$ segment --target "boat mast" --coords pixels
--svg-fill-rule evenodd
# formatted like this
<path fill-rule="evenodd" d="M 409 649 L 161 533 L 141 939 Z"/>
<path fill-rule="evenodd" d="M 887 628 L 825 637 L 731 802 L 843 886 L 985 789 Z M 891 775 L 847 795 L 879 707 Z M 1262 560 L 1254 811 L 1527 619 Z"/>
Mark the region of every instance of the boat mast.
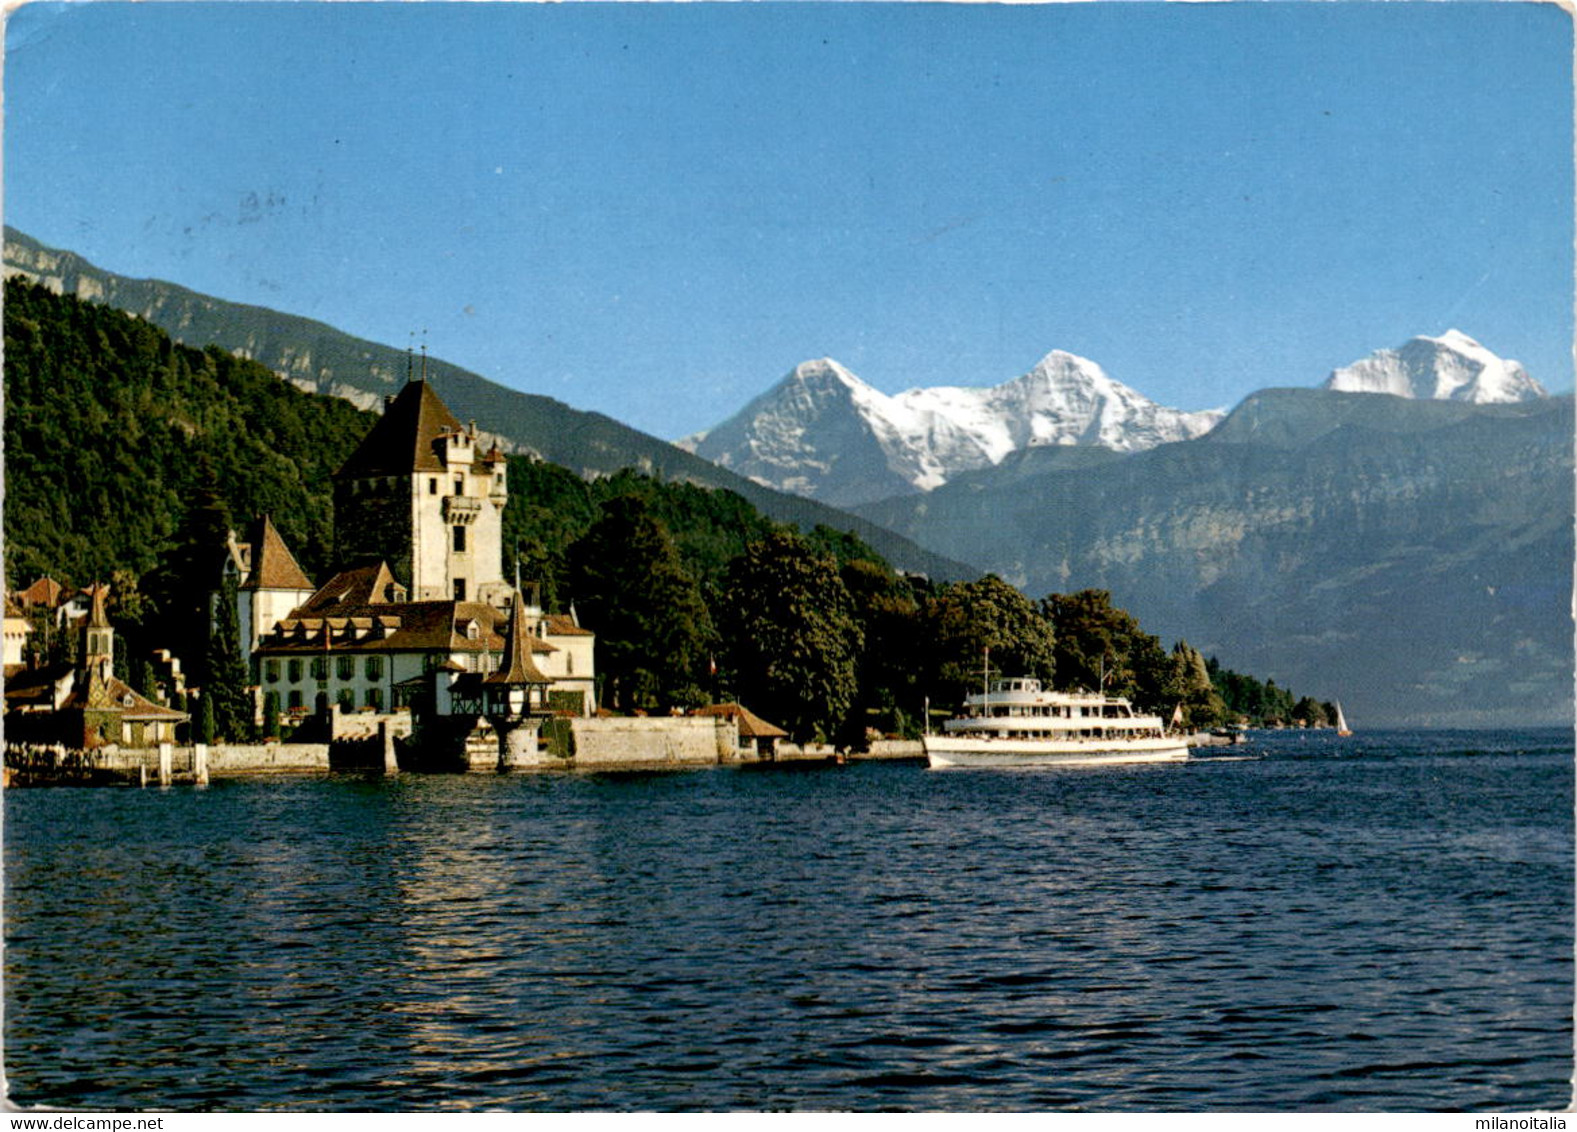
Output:
<path fill-rule="evenodd" d="M 982 717 L 989 717 L 989 645 L 983 648 L 983 684 Z"/>

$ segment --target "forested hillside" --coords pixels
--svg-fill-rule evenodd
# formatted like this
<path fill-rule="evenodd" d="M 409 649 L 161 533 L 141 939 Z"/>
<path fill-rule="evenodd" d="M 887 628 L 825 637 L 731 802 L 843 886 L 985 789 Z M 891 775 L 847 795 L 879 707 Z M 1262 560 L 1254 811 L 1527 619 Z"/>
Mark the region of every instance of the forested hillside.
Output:
<path fill-rule="evenodd" d="M 602 704 L 621 711 L 664 711 L 737 696 L 799 737 L 859 742 L 869 730 L 917 734 L 926 701 L 946 711 L 978 680 L 981 655 L 989 647 L 995 668 L 1124 694 L 1159 712 L 1181 705 L 1190 724 L 1210 725 L 1232 716 L 1322 721 L 1322 706 L 1218 668 L 1181 641 L 1169 651 L 1098 590 L 1031 600 L 996 577 L 947 584 L 899 573 L 857 534 L 823 525 L 801 532 L 769 519 L 740 495 L 627 471 L 588 479 L 550 463 L 513 455 L 504 525 L 504 569 L 541 584 L 551 607 L 571 606 L 597 635 Z M 207 594 L 216 589 L 225 533 L 269 513 L 308 574 L 320 582 L 334 570 L 330 478 L 375 420 L 342 400 L 299 391 L 260 365 L 212 348 L 186 348 L 140 319 L 14 278 L 5 285 L 6 572 L 11 589 L 45 574 L 78 586 L 100 579 L 113 581 L 112 615 L 132 658 L 158 647 L 174 648 L 199 683 L 227 664 L 208 632 Z"/>
<path fill-rule="evenodd" d="M 185 343 L 212 345 L 257 361 L 293 383 L 373 408 L 405 381 L 410 358 L 398 349 L 351 336 L 321 322 L 265 308 L 227 302 L 164 281 L 130 278 L 105 271 L 71 252 L 48 248 L 12 228 L 4 229 L 5 269 L 64 292 L 134 314 Z M 553 398 L 512 389 L 432 356 L 424 363 L 430 378 L 458 420 L 475 420 L 521 450 L 590 478 L 632 468 L 670 482 L 683 481 L 738 493 L 763 515 L 806 531 L 820 525 L 854 530 L 899 568 L 941 580 L 966 577 L 978 572 L 963 563 L 935 555 L 877 525 L 811 500 L 775 491 L 599 413 L 578 410 Z"/>
<path fill-rule="evenodd" d="M 4 344 L 6 580 L 12 589 L 46 573 L 82 585 L 120 570 L 140 577 L 154 570 L 198 498 L 211 491 L 234 519 L 269 512 L 310 575 L 327 570 L 332 536 L 330 477 L 374 419 L 342 401 L 303 394 L 258 365 L 214 348 L 204 350 L 178 345 L 159 329 L 116 310 L 55 295 L 15 277 L 5 284 Z"/>

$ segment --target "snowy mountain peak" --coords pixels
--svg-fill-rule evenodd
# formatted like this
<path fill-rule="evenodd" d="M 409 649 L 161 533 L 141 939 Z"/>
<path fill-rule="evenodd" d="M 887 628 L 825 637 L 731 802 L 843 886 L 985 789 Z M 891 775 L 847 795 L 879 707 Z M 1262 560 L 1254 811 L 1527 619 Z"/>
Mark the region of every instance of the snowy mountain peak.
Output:
<path fill-rule="evenodd" d="M 1480 351 L 1484 348 L 1474 339 L 1458 329 L 1452 328 L 1439 337 L 1417 336 L 1424 340 L 1435 342 L 1445 347 L 1462 351 Z"/>
<path fill-rule="evenodd" d="M 809 386 L 843 386 L 849 388 L 870 388 L 845 367 L 829 356 L 799 363 L 784 379 L 784 383 L 797 383 Z"/>
<path fill-rule="evenodd" d="M 1499 403 L 1532 400 L 1548 395 L 1517 361 L 1503 359 L 1460 330 L 1452 329 L 1437 337 L 1416 336 L 1397 349 L 1382 349 L 1348 366 L 1333 371 L 1323 387 L 1337 391 L 1383 393 L 1414 399 L 1453 400 L 1475 403 Z"/>
<path fill-rule="evenodd" d="M 1160 406 L 1107 376 L 1098 364 L 1065 351 L 1053 350 L 1022 376 L 993 387 L 944 386 L 912 389 L 893 397 L 880 392 L 828 357 L 805 362 L 725 423 L 680 443 L 689 450 L 771 486 L 846 506 L 938 487 L 961 472 L 995 464 L 1017 450 L 1038 445 L 1099 445 L 1130 452 L 1208 432 L 1224 415 L 1217 411 L 1187 413 Z"/>

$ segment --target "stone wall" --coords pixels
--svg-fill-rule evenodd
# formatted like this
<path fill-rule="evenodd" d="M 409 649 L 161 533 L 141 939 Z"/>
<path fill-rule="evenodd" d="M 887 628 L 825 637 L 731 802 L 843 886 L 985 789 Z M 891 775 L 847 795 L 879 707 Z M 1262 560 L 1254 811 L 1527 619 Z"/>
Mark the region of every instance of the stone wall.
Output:
<path fill-rule="evenodd" d="M 919 740 L 884 739 L 871 741 L 868 751 L 861 753 L 856 753 L 851 757 L 865 759 L 917 759 L 926 757 L 923 742 Z"/>
<path fill-rule="evenodd" d="M 325 771 L 329 769 L 329 744 L 316 744 L 277 743 L 273 744 L 239 745 L 219 744 L 209 747 L 207 760 L 210 775 L 224 775 L 254 773 L 310 771 Z M 177 753 L 183 753 L 188 761 L 191 757 L 189 748 L 178 748 Z"/>
<path fill-rule="evenodd" d="M 211 776 L 221 777 L 271 773 L 320 772 L 330 769 L 328 744 L 280 744 L 188 746 L 165 744 L 155 747 L 106 747 L 87 752 L 59 748 L 49 760 L 13 758 L 13 751 L 26 753 L 20 745 L 7 744 L 7 764 L 38 773 L 33 776 L 41 781 L 70 778 L 63 771 L 91 770 L 135 782 L 207 780 Z M 52 776 L 45 771 L 62 771 Z"/>
<path fill-rule="evenodd" d="M 737 744 L 737 728 L 730 720 L 710 717 L 620 717 L 572 720 L 573 750 L 571 765 L 576 768 L 685 766 L 690 765 L 716 765 L 732 758 Z"/>

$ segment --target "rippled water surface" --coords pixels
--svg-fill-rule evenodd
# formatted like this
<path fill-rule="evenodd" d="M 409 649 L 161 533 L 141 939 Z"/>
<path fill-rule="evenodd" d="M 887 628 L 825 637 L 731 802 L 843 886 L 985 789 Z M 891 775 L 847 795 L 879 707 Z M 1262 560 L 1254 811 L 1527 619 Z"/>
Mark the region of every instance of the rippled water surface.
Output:
<path fill-rule="evenodd" d="M 1390 733 L 1353 738 L 1270 736 L 1221 758 L 1170 766 L 1017 772 L 931 771 L 910 762 L 601 776 L 297 778 L 217 782 L 206 790 L 64 789 L 5 792 L 5 1043 L 14 1102 L 95 1108 L 254 1109 L 1506 1109 L 1565 1106 L 1572 1072 L 1572 744 L 1563 733 Z"/>

